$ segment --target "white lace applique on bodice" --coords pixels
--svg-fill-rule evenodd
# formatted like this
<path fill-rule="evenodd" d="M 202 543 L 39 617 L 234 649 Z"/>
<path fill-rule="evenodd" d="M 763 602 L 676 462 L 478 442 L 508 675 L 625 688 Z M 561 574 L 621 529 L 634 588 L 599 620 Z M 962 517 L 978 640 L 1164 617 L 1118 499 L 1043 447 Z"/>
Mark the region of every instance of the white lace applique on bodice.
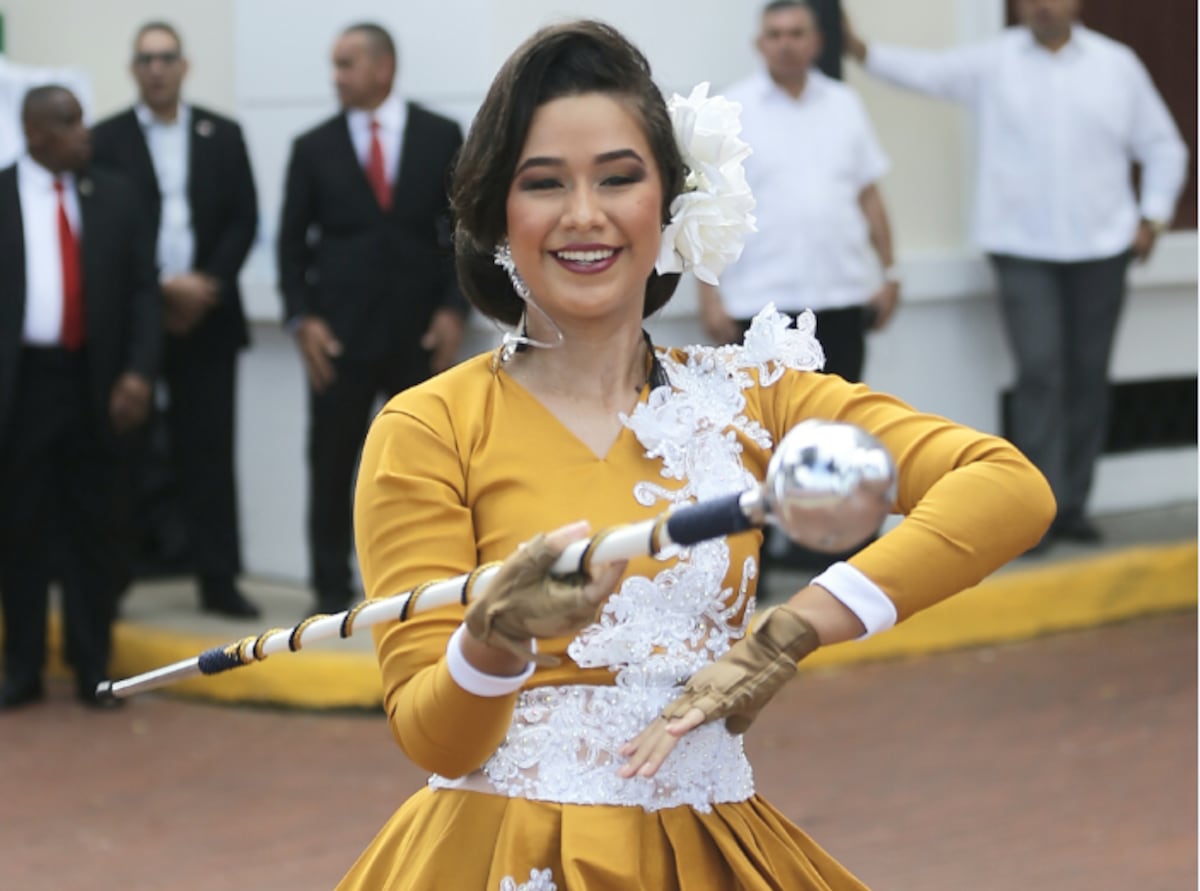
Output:
<path fill-rule="evenodd" d="M 506 877 L 500 882 L 499 891 L 557 891 L 558 886 L 553 880 L 552 871 L 548 869 L 542 870 L 532 869 L 530 873 L 529 880 L 518 885 L 513 877 Z"/>
<path fill-rule="evenodd" d="M 741 736 L 728 734 L 722 722 L 705 724 L 683 737 L 654 778 L 621 779 L 614 770 L 624 761 L 618 749 L 648 725 L 679 693 L 685 680 L 702 666 L 721 656 L 743 635 L 753 608 L 748 591 L 758 567 L 751 557 L 731 576 L 729 544 L 720 538 L 662 555 L 679 559 L 652 578 L 631 576 L 607 601 L 596 623 L 582 630 L 567 648 L 568 656 L 582 668 L 606 667 L 615 674 L 613 686 L 573 685 L 534 688 L 520 693 L 507 739 L 478 772 L 453 781 L 436 775 L 429 781 L 434 788 L 468 788 L 511 796 L 565 803 L 638 806 L 648 811 L 685 804 L 707 813 L 714 803 L 746 800 L 754 791 L 752 771 L 743 751 Z M 643 505 L 678 505 L 746 490 L 757 482 L 743 465 L 735 430 L 766 450 L 772 446 L 770 433 L 745 414 L 745 390 L 756 384 L 749 370 L 757 370 L 758 386 L 771 386 L 787 369 L 816 370 L 823 362 L 811 312 L 800 316 L 796 330 L 788 327 L 790 320 L 769 306 L 754 319 L 742 346 L 688 347 L 684 363 L 664 353 L 659 357 L 672 386 L 655 389 L 623 422 L 635 433 L 649 457 L 661 460 L 661 478 L 684 483 L 674 490 L 651 480 L 638 482 L 632 495 Z"/>

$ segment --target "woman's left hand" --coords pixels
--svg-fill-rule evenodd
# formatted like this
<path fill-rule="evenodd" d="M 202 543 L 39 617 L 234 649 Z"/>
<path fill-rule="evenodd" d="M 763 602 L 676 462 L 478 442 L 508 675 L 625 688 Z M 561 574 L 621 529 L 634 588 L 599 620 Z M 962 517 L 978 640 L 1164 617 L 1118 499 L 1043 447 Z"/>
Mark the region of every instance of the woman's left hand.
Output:
<path fill-rule="evenodd" d="M 736 734 L 744 733 L 770 699 L 789 681 L 796 676 L 796 663 L 818 648 L 820 642 L 816 630 L 806 618 L 787 605 L 780 605 L 768 609 L 754 628 L 719 659 L 702 667 L 687 682 L 681 695 L 666 706 L 658 719 L 620 751 L 630 760 L 617 772 L 621 777 L 654 776 L 680 737 L 706 721 L 724 719 L 728 732 Z"/>
<path fill-rule="evenodd" d="M 620 753 L 628 759 L 618 770 L 618 777 L 629 778 L 636 776 L 651 777 L 655 775 L 677 743 L 684 735 L 705 722 L 705 713 L 698 708 L 692 708 L 684 716 L 669 720 L 662 717 L 657 718 L 634 739 L 621 748 Z"/>

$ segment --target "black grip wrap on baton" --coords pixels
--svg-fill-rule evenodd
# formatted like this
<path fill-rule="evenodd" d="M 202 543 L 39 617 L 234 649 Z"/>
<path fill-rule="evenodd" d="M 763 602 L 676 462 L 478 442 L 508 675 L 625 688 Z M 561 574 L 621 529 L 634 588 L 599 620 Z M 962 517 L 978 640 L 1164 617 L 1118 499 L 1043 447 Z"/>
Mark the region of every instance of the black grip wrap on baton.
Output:
<path fill-rule="evenodd" d="M 220 646 L 208 650 L 200 654 L 197 659 L 198 668 L 203 675 L 213 675 L 237 667 L 242 664 L 239 652 L 241 642 L 237 644 Z"/>
<path fill-rule="evenodd" d="M 755 528 L 753 523 L 746 517 L 740 507 L 741 494 L 739 493 L 682 508 L 672 513 L 666 521 L 667 534 L 674 543 L 687 546 L 721 536 L 733 534 Z"/>

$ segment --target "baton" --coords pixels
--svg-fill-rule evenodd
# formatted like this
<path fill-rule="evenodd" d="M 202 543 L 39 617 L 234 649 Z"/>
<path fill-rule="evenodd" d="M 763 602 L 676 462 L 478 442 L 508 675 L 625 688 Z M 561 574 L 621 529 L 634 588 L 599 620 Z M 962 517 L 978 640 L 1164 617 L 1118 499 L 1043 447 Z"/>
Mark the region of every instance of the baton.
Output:
<path fill-rule="evenodd" d="M 819 552 L 838 553 L 851 549 L 876 533 L 892 508 L 896 490 L 896 470 L 891 456 L 879 441 L 854 425 L 813 419 L 798 424 L 780 442 L 769 463 L 764 482 L 748 490 L 666 511 L 654 518 L 601 530 L 591 537 L 568 545 L 549 571 L 557 576 L 586 571 L 586 566 L 643 556 L 658 556 L 673 546 L 683 547 L 773 524 L 795 543 Z M 96 690 L 97 699 L 122 699 L 199 675 L 212 675 L 263 659 L 274 653 L 299 650 L 304 642 L 338 637 L 347 638 L 360 628 L 387 621 L 403 620 L 416 613 L 455 603 L 467 604 L 475 593 L 486 589 L 501 564 L 491 563 L 454 578 L 426 582 L 410 592 L 362 602 L 340 613 L 312 615 L 289 629 L 274 629 L 205 651 L 198 655 L 120 681 L 102 680 Z"/>

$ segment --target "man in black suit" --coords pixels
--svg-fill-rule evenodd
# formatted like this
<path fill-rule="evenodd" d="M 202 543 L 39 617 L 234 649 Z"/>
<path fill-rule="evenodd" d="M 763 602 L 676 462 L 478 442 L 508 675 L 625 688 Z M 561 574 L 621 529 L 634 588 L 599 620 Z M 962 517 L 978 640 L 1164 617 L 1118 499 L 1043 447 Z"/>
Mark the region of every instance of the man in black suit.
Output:
<path fill-rule="evenodd" d="M 28 153 L 0 173 L 0 603 L 3 609 L 5 682 L 0 687 L 0 709 L 9 709 L 41 699 L 49 581 L 60 567 L 52 566 L 50 542 L 61 532 L 68 545 L 61 574 L 68 661 L 74 666 L 79 699 L 96 706 L 95 685 L 106 676 L 114 599 L 127 580 L 118 512 L 126 492 L 122 472 L 127 436 L 146 420 L 161 351 L 160 312 L 154 279 L 153 242 L 136 207 L 127 198 L 128 183 L 116 174 L 87 169 L 90 147 L 78 100 L 62 86 L 31 89 L 23 102 L 22 115 Z"/>
<path fill-rule="evenodd" d="M 312 577 L 319 612 L 337 612 L 350 603 L 351 490 L 358 452 L 376 399 L 392 395 L 453 364 L 460 344 L 466 305 L 456 286 L 449 237 L 447 184 L 449 169 L 463 139 L 457 124 L 400 98 L 392 89 L 396 70 L 396 49 L 388 33 L 376 24 L 360 24 L 342 32 L 332 54 L 341 113 L 299 137 L 292 146 L 278 246 L 281 288 L 287 322 L 295 335 L 309 381 L 309 487 L 308 530 Z"/>
<path fill-rule="evenodd" d="M 166 413 L 170 455 L 204 610 L 235 617 L 256 617 L 259 611 L 235 585 L 241 562 L 234 455 L 235 400 L 238 353 L 249 341 L 237 277 L 258 229 L 256 194 L 249 159 L 240 128 L 234 121 L 181 100 L 181 87 L 188 70 L 179 35 L 168 23 L 150 22 L 136 33 L 131 71 L 139 87 L 139 104 L 102 122 L 93 129 L 94 162 L 121 170 L 135 185 L 140 208 L 157 232 L 157 255 L 166 334 L 163 368 L 169 396 Z"/>

